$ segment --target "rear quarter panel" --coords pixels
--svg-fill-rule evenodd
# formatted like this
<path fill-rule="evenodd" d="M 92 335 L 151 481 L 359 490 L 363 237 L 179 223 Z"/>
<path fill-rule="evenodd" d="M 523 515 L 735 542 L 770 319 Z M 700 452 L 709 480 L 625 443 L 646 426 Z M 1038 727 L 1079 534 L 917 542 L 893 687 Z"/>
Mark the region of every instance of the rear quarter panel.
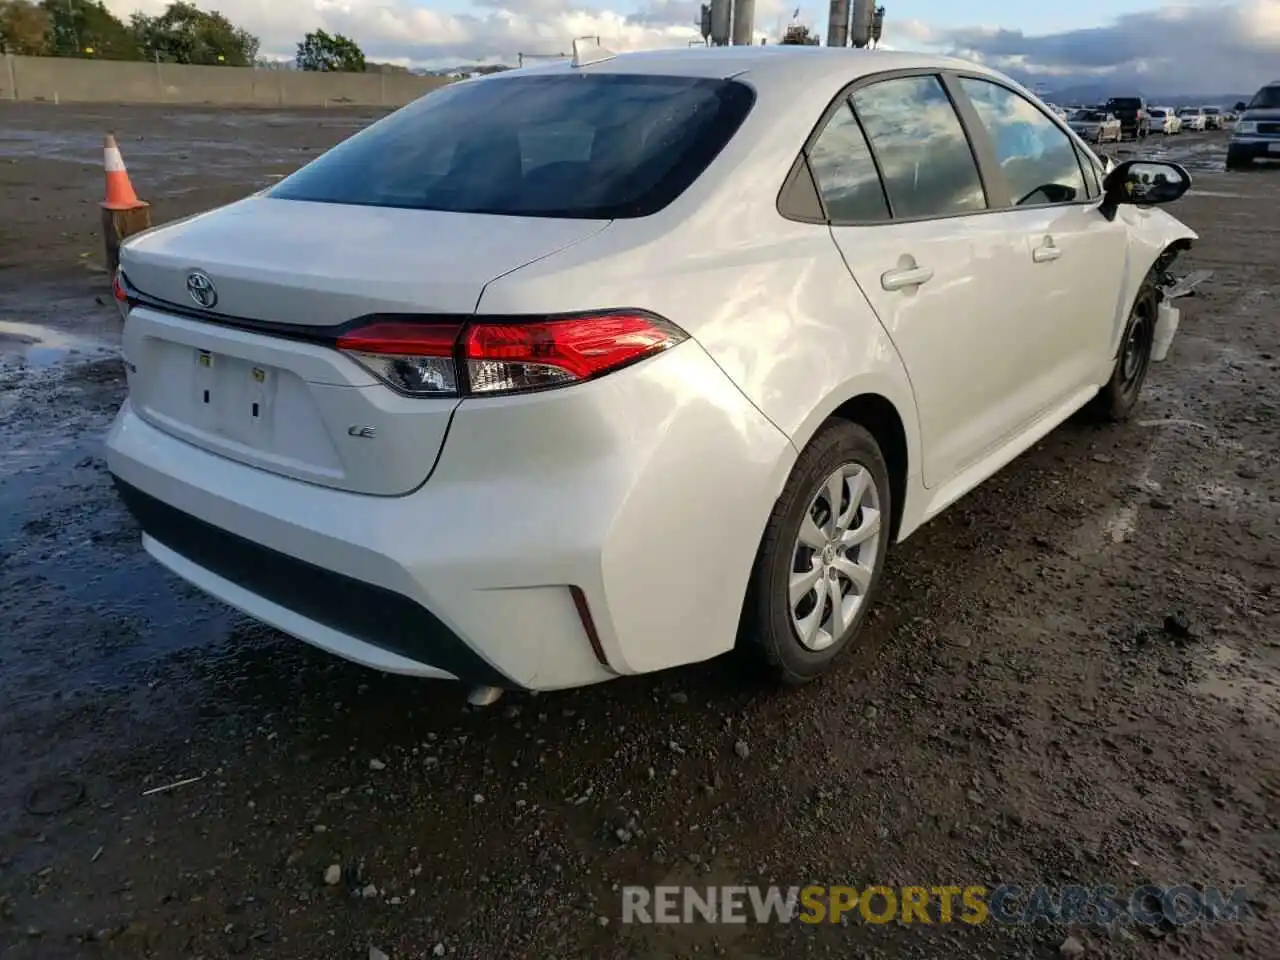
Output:
<path fill-rule="evenodd" d="M 826 225 L 786 221 L 777 210 L 777 195 L 795 158 L 828 103 L 860 71 L 851 69 L 848 76 L 832 76 L 821 89 L 774 78 L 757 90 L 757 102 L 742 128 L 698 181 L 665 210 L 644 219 L 619 220 L 591 240 L 498 279 L 486 288 L 478 308 L 481 313 L 522 313 L 640 306 L 665 316 L 692 335 L 743 394 L 801 450 L 837 406 L 862 393 L 878 393 L 895 405 L 904 424 L 912 470 L 919 461 L 914 403 L 906 371 L 877 318 L 847 268 Z"/>

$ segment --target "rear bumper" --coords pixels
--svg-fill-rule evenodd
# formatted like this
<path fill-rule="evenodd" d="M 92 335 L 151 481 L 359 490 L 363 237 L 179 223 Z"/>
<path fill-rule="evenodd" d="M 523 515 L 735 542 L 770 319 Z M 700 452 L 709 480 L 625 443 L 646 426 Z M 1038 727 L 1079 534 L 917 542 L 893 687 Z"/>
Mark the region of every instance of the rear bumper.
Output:
<path fill-rule="evenodd" d="M 746 584 L 762 530 L 796 454 L 785 436 L 751 405 L 693 341 L 595 382 L 541 394 L 462 402 L 430 482 L 402 497 L 351 494 L 264 471 L 192 446 L 141 419 L 126 401 L 107 439 L 108 465 L 144 532 L 147 551 L 190 583 L 280 630 L 348 659 L 393 672 L 537 690 L 571 687 L 710 658 L 734 645 Z"/>
<path fill-rule="evenodd" d="M 171 506 L 116 477 L 115 484 L 120 497 L 139 524 L 149 553 L 175 572 L 234 605 L 250 607 L 250 611 L 290 633 L 300 629 L 326 640 L 322 645 L 366 664 L 395 672 L 427 673 L 482 684 L 511 687 L 512 681 L 484 659 L 422 605 L 399 593 L 300 560 L 226 531 Z M 415 670 L 411 664 L 434 666 L 434 671 Z"/>

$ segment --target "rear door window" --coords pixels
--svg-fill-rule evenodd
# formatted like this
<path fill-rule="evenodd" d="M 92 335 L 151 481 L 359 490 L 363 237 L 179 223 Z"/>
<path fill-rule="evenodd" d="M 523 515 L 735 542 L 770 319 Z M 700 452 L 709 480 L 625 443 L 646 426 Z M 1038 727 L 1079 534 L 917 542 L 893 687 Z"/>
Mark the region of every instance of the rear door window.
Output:
<path fill-rule="evenodd" d="M 988 205 L 976 162 L 957 113 L 938 77 L 930 75 L 883 80 L 855 90 L 851 100 L 870 142 L 881 171 L 893 215 L 896 219 L 938 217 L 983 211 Z"/>
<path fill-rule="evenodd" d="M 889 210 L 879 175 L 866 140 L 848 104 L 845 100 L 832 116 L 808 153 L 809 163 L 828 218 L 837 223 L 882 221 L 889 219 Z"/>
<path fill-rule="evenodd" d="M 687 77 L 576 73 L 506 77 L 459 83 L 430 94 L 362 131 L 278 184 L 269 195 L 280 199 L 474 213 L 597 219 L 646 216 L 666 206 L 696 180 L 735 133 L 755 101 L 752 89 L 738 81 Z"/>
<path fill-rule="evenodd" d="M 993 82 L 974 78 L 960 78 L 959 85 L 972 103 L 991 141 L 1015 205 L 1031 206 L 1082 201 L 1086 198 L 1085 183 L 1073 141 L 1058 125 L 1027 99 Z"/>

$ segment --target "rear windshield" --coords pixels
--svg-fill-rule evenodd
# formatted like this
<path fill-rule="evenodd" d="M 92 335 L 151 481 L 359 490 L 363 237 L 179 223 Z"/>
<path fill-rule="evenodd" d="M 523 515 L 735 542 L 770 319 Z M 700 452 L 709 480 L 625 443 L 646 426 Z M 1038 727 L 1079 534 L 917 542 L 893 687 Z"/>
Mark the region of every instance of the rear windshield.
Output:
<path fill-rule="evenodd" d="M 752 88 L 734 81 L 680 77 L 575 73 L 546 76 L 505 77 L 457 84 L 432 93 L 369 127 L 282 181 L 268 195 L 281 199 L 459 212 L 566 218 L 608 219 L 647 216 L 672 202 L 702 173 L 737 130 L 755 100 Z"/>
<path fill-rule="evenodd" d="M 1275 85 L 1262 88 L 1248 105 L 1248 109 L 1280 109 L 1280 85 Z"/>
<path fill-rule="evenodd" d="M 1166 114 L 1164 110 L 1156 108 L 1158 109 L 1151 109 L 1149 112 L 1151 117 L 1158 118 L 1163 118 Z"/>
<path fill-rule="evenodd" d="M 1189 107 L 1187 108 L 1182 108 L 1179 112 L 1180 115 L 1191 116 L 1199 115 L 1202 111 L 1198 108 L 1193 108 Z"/>
<path fill-rule="evenodd" d="M 1077 112 L 1074 119 L 1078 121 L 1097 122 L 1105 120 L 1105 115 L 1097 111 L 1087 110 L 1082 110 Z"/>
<path fill-rule="evenodd" d="M 1219 108 L 1213 107 L 1204 107 L 1204 112 L 1209 115 L 1218 115 L 1220 112 Z"/>
<path fill-rule="evenodd" d="M 1112 109 L 1129 110 L 1141 108 L 1142 102 L 1140 98 L 1113 98 L 1108 101 L 1107 107 Z"/>

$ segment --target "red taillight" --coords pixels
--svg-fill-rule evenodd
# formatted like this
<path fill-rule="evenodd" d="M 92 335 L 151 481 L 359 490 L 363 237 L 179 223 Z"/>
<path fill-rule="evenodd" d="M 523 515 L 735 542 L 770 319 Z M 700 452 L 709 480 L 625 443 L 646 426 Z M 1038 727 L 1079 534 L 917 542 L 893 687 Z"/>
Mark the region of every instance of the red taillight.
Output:
<path fill-rule="evenodd" d="M 407 322 L 379 321 L 339 336 L 336 345 L 377 377 L 399 392 L 414 396 L 457 396 L 459 386 L 454 353 L 462 324 L 418 324 Z"/>
<path fill-rule="evenodd" d="M 339 336 L 337 346 L 340 350 L 374 354 L 401 355 L 446 358 L 452 357 L 455 346 L 462 328 L 462 324 L 419 324 L 407 322 L 380 321 Z"/>
<path fill-rule="evenodd" d="M 682 341 L 686 335 L 667 322 L 643 313 L 613 313 L 524 323 L 478 323 L 468 327 L 463 338 L 462 355 L 467 364 L 470 389 L 475 393 L 492 393 L 536 389 L 589 379 L 623 366 Z"/>
<path fill-rule="evenodd" d="M 121 270 L 117 269 L 112 278 L 112 293 L 122 317 L 126 317 L 130 308 L 130 299 L 127 282 Z"/>
<path fill-rule="evenodd" d="M 535 320 L 477 321 L 464 324 L 438 324 L 380 320 L 340 336 L 335 345 L 399 392 L 417 396 L 448 396 L 463 393 L 489 395 L 544 389 L 592 379 L 672 346 L 687 338 L 683 331 L 663 319 L 638 311 L 622 311 Z"/>

